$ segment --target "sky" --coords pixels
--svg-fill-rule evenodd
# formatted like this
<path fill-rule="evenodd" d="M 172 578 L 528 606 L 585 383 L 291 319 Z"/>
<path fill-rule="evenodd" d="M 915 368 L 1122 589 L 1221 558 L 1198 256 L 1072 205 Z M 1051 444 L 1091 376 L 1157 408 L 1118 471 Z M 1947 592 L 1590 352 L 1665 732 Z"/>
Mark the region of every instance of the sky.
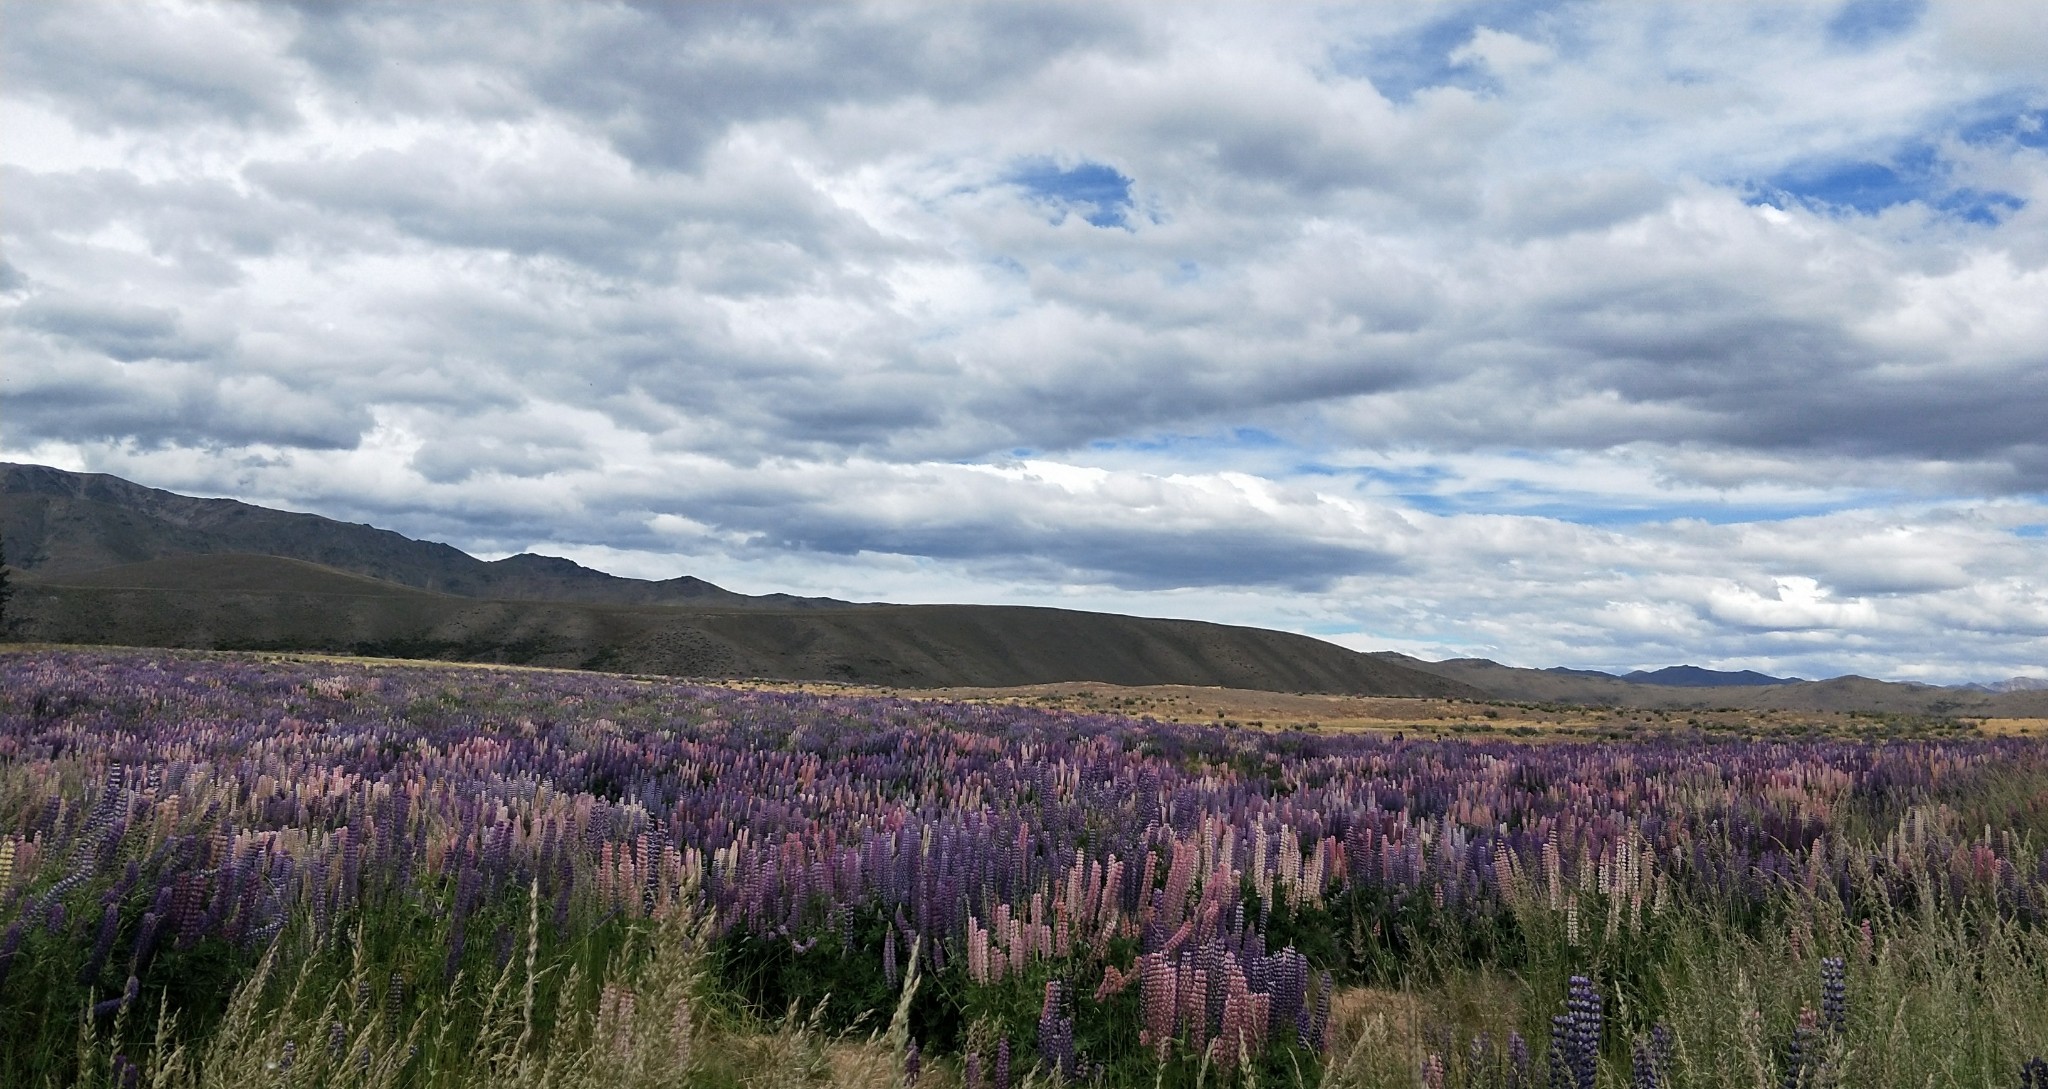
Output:
<path fill-rule="evenodd" d="M 743 592 L 1050 605 L 1279 627 L 1362 649 L 1623 671 L 1681 663 L 1821 678 L 1845 673 L 1945 683 L 2048 673 L 2048 77 L 2048 5 L 2027 2 L 1168 4 L 6 4 L 0 16 L 0 459 L 114 474 L 152 486 L 364 521 L 492 557 L 537 550 L 637 578 L 692 574 Z"/>

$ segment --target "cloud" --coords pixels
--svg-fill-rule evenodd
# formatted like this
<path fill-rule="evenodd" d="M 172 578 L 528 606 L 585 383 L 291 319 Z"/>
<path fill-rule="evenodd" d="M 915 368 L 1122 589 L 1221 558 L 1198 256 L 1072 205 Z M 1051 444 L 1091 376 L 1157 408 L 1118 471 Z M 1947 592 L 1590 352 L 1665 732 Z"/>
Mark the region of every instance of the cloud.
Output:
<path fill-rule="evenodd" d="M 0 342 L 5 451 L 374 521 L 488 551 L 546 544 L 634 569 L 862 597 L 928 594 L 1194 611 L 1384 645 L 1496 654 L 1532 664 L 1663 665 L 1675 659 L 1941 674 L 2038 662 L 2042 541 L 1982 513 L 2033 508 L 2047 492 L 2048 172 L 2036 17 L 2001 5 L 1678 6 L 1468 3 L 1413 8 L 1031 4 L 942 7 L 752 5 L 159 6 L 111 13 L 84 5 L 8 10 L 0 167 Z M 115 17 L 149 33 L 98 34 Z"/>
<path fill-rule="evenodd" d="M 4 46 L 10 92 L 49 101 L 88 129 L 107 131 L 126 127 L 283 126 L 297 121 L 295 66 L 281 54 L 284 34 L 277 22 L 256 9 L 189 4 L 143 6 L 82 3 L 60 5 L 31 5 L 9 11 Z"/>

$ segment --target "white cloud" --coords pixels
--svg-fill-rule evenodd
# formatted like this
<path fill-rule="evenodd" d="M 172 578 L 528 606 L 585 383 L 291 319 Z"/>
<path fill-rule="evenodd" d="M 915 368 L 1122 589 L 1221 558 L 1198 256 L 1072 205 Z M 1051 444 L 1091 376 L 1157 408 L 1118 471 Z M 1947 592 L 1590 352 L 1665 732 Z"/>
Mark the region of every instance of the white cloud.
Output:
<path fill-rule="evenodd" d="M 319 509 L 497 552 L 541 544 L 625 570 L 866 598 L 1045 600 L 1275 624 L 1364 644 L 1493 654 L 1527 664 L 1719 664 L 2000 676 L 2043 661 L 2040 501 L 2048 486 L 2048 281 L 2048 160 L 2035 137 L 2048 87 L 2023 57 L 2040 21 L 2003 5 L 1936 6 L 1924 20 L 1845 44 L 1821 8 L 1606 4 L 1536 13 L 1458 8 L 1046 6 L 305 9 L 155 5 L 146 42 L 89 34 L 94 8 L 9 9 L 0 155 L 5 454 L 104 469 L 158 484 Z M 1128 180 L 1109 226 L 1015 180 L 1030 162 Z M 1905 187 L 1860 213 L 1837 168 Z"/>
<path fill-rule="evenodd" d="M 1470 41 L 1449 54 L 1449 59 L 1455 63 L 1478 63 L 1503 76 L 1515 76 L 1527 70 L 1549 62 L 1555 58 L 1555 51 L 1545 44 L 1505 32 L 1482 26 L 1475 30 Z"/>

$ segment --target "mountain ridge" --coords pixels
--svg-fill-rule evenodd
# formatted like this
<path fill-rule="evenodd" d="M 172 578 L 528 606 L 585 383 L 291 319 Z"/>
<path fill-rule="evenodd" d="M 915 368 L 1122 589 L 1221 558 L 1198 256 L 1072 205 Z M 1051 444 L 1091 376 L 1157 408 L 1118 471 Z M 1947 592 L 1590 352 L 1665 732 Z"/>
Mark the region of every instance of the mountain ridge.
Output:
<path fill-rule="evenodd" d="M 1683 687 L 1747 687 L 1804 683 L 1804 679 L 1775 677 L 1752 670 L 1722 671 L 1689 665 L 1666 666 L 1656 670 L 1635 670 L 1625 674 L 1616 674 L 1606 671 L 1557 667 L 1546 668 L 1543 672 L 1620 680 L 1628 683 Z"/>
<path fill-rule="evenodd" d="M 17 609 L 26 615 L 20 634 L 41 641 L 253 650 L 323 650 L 386 656 L 509 662 L 691 676 L 836 680 L 912 687 L 1009 686 L 1080 680 L 1132 685 L 1181 684 L 1287 691 L 1478 698 L 1478 689 L 1302 635 L 1227 625 L 1023 606 L 865 604 L 779 595 L 743 596 L 687 576 L 659 583 L 617 578 L 560 558 L 527 554 L 485 562 L 444 544 L 412 540 L 390 531 L 226 500 L 196 500 L 114 478 L 38 467 L 0 466 L 0 514 L 11 558 L 20 558 Z"/>
<path fill-rule="evenodd" d="M 426 590 L 469 597 L 604 604 L 715 604 L 734 606 L 833 608 L 852 604 L 828 598 L 739 594 L 690 575 L 661 581 L 626 578 L 588 568 L 564 558 L 524 553 L 494 561 L 481 560 L 445 543 L 420 540 L 377 527 L 224 499 L 197 498 L 149 487 L 106 474 L 75 473 L 46 466 L 0 463 L 0 526 L 9 542 L 7 560 L 27 577 L 48 577 L 178 555 L 238 553 L 282 556 Z"/>
<path fill-rule="evenodd" d="M 1722 709 L 1879 712 L 1930 715 L 1980 715 L 1992 717 L 2048 717 L 2048 691 L 1991 692 L 1849 676 L 1771 685 L 1679 686 L 1641 683 L 1598 671 L 1519 668 L 1476 657 L 1432 662 L 1391 651 L 1373 652 L 1375 657 L 1470 684 L 1498 700 L 1654 709 Z"/>

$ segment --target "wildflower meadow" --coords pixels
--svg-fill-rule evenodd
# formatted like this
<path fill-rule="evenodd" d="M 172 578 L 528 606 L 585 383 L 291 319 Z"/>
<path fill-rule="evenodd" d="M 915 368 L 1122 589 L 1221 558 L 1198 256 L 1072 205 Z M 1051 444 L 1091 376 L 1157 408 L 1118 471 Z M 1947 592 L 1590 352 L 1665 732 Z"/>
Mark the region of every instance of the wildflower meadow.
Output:
<path fill-rule="evenodd" d="M 2048 745 L 2025 739 L 1739 741 L 1676 733 L 1627 743 L 1424 740 L 1387 734 L 1201 728 L 1004 706 L 740 689 L 601 675 L 148 652 L 27 650 L 0 655 L 0 1085 L 15 1086 L 1099 1086 L 1295 1085 L 1505 1089 L 2048 1086 Z"/>

